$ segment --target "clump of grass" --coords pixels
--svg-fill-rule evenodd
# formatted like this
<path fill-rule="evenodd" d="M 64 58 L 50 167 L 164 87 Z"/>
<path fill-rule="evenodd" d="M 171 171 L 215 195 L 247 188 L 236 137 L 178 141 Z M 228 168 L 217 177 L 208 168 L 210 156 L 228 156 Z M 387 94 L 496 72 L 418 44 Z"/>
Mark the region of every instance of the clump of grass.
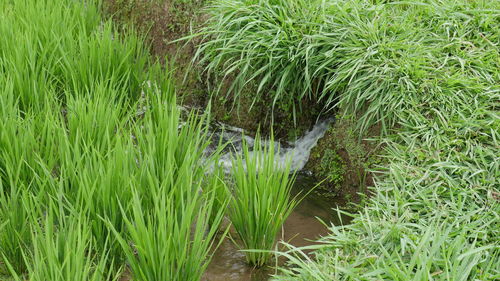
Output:
<path fill-rule="evenodd" d="M 299 201 L 292 197 L 290 193 L 295 180 L 295 173 L 290 174 L 291 161 L 287 161 L 282 165 L 276 162 L 275 154 L 279 152 L 273 141 L 264 146 L 259 137 L 257 137 L 254 144 L 254 150 L 250 151 L 248 144 L 243 142 L 242 153 L 236 155 L 232 162 L 231 179 L 234 184 L 233 194 L 229 206 L 229 217 L 241 241 L 240 247 L 245 250 L 246 259 L 249 264 L 259 267 L 264 265 L 271 258 L 278 234 L 283 224 Z"/>
<path fill-rule="evenodd" d="M 200 33 L 204 39 L 193 60 L 204 66 L 208 75 L 216 79 L 220 77 L 229 78 L 229 87 L 226 93 L 236 103 L 244 87 L 253 82 L 257 85 L 252 105 L 259 101 L 266 100 L 272 101 L 272 106 L 292 111 L 294 119 L 300 113 L 302 101 L 307 99 L 319 102 L 325 94 L 322 88 L 331 70 L 330 66 L 324 66 L 318 58 L 315 43 L 309 37 L 319 32 L 324 26 L 326 15 L 324 11 L 326 7 L 325 1 L 305 0 L 276 1 L 272 0 L 215 0 L 208 6 L 207 13 L 211 16 Z M 216 93 L 221 93 L 222 88 L 218 88 Z"/>
<path fill-rule="evenodd" d="M 26 197 L 30 195 L 22 187 L 16 190 L 12 190 L 8 194 L 3 188 L 0 181 L 0 258 L 3 260 L 8 262 L 10 267 L 18 274 L 26 273 L 27 267 L 23 254 L 25 252 L 31 247 L 31 234 L 30 221 L 28 218 L 29 206 L 26 206 Z"/>
<path fill-rule="evenodd" d="M 185 123 L 181 121 L 180 112 L 175 103 L 168 103 L 163 93 L 155 92 L 149 100 L 148 109 L 143 120 L 138 123 L 134 131 L 137 139 L 137 147 L 141 153 L 137 159 L 139 168 L 138 175 L 132 182 L 133 198 L 129 206 L 123 204 L 122 213 L 125 223 L 126 232 L 121 232 L 108 220 L 127 257 L 134 279 L 139 281 L 166 280 L 200 280 L 202 275 L 210 260 L 210 254 L 214 247 L 213 238 L 218 229 L 225 210 L 225 203 L 216 201 L 217 191 L 221 181 L 210 178 L 218 175 L 209 174 L 202 154 L 208 143 L 206 122 L 191 114 Z"/>
<path fill-rule="evenodd" d="M 374 123 L 385 124 L 388 134 L 384 137 L 386 165 L 379 167 L 371 198 L 348 226 L 331 226 L 332 234 L 323 239 L 314 259 L 295 248 L 282 254 L 290 258 L 291 264 L 276 280 L 498 280 L 500 249 L 498 245 L 499 230 L 498 177 L 500 168 L 498 103 L 500 96 L 499 56 L 500 52 L 500 3 L 488 1 L 431 1 L 380 2 L 358 0 L 354 1 L 335 1 L 328 11 L 334 34 L 340 35 L 337 40 L 319 34 L 330 47 L 323 50 L 331 65 L 336 65 L 336 70 L 326 86 L 339 91 L 340 105 L 348 114 L 359 113 L 358 127 L 363 132 Z"/>
<path fill-rule="evenodd" d="M 50 210 L 51 206 L 48 211 L 44 219 L 40 221 L 32 221 L 32 250 L 23 252 L 28 269 L 29 280 L 40 281 L 44 280 L 63 281 L 69 280 L 82 281 L 94 281 L 117 280 L 119 276 L 115 274 L 114 276 L 107 270 L 107 266 L 112 263 L 107 260 L 109 257 L 106 252 L 101 252 L 98 257 L 94 251 L 93 246 L 94 241 L 92 237 L 88 221 L 84 218 L 72 217 L 66 217 L 64 218 Z M 24 277 L 19 276 L 14 272 L 15 280 L 25 280 Z M 38 211 L 36 207 L 33 212 Z"/>
<path fill-rule="evenodd" d="M 223 214 L 222 210 L 218 210 L 211 226 L 207 223 L 213 207 L 214 197 L 203 198 L 201 193 L 192 194 L 190 198 L 182 198 L 174 189 L 169 192 L 165 191 L 171 187 L 166 185 L 157 189 L 160 194 L 154 198 L 152 209 L 145 209 L 139 195 L 135 194 L 132 204 L 132 214 L 125 218 L 127 229 L 127 236 L 116 234 L 123 248 L 134 279 L 139 281 L 164 280 L 200 280 L 210 260 L 210 254 L 213 249 L 214 242 L 211 238 L 215 235 Z M 184 178 L 179 181 L 187 181 L 190 185 L 189 179 Z M 181 186 L 187 188 L 178 182 L 177 188 Z M 130 246 L 127 237 L 129 237 L 132 246 Z"/>
<path fill-rule="evenodd" d="M 123 218 L 130 215 L 128 207 L 131 203 L 133 187 L 139 193 L 145 209 L 150 210 L 153 206 L 151 186 L 162 181 L 148 182 L 151 178 L 160 179 L 168 174 L 163 167 L 172 167 L 173 174 L 184 157 L 196 158 L 202 151 L 190 149 L 204 132 L 197 124 L 182 130 L 184 138 L 176 138 L 179 144 L 173 151 L 169 146 L 172 142 L 151 142 L 141 140 L 173 140 L 181 125 L 178 114 L 164 114 L 161 108 L 175 107 L 169 76 L 149 56 L 141 38 L 132 31 L 118 34 L 112 23 L 101 18 L 99 10 L 100 1 L 45 1 L 0 1 L 0 31 L 2 35 L 0 58 L 0 191 L 1 258 L 10 263 L 11 272 L 20 275 L 27 269 L 29 278 L 35 280 L 107 280 L 124 262 L 123 250 L 111 229 L 128 238 Z M 25 206 L 25 198 L 34 194 L 44 194 L 38 199 L 41 209 L 46 210 L 51 200 L 66 202 L 67 208 L 53 208 L 50 220 L 39 225 L 37 220 L 26 220 L 26 214 L 31 209 Z M 160 111 L 161 118 L 150 123 L 144 116 L 142 105 L 143 100 L 157 100 L 146 105 L 151 114 Z M 66 222 L 66 218 L 76 213 L 83 217 L 77 222 Z M 178 194 L 178 203 L 185 199 L 184 190 Z M 191 171 L 196 169 L 196 163 L 187 161 L 184 165 L 193 165 Z M 151 88 L 164 95 L 149 94 Z M 195 193 L 194 183 L 188 191 Z M 169 157 L 161 158 L 163 151 Z"/>

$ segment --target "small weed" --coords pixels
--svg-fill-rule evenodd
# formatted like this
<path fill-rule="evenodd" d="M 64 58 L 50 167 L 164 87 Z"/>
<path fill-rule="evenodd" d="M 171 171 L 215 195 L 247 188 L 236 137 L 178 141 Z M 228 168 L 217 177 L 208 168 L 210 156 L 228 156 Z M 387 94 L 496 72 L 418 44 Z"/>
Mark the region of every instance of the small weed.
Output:
<path fill-rule="evenodd" d="M 344 177 L 346 166 L 341 156 L 332 149 L 325 150 L 321 160 L 319 172 L 317 176 L 321 178 L 325 178 L 331 187 L 332 185 L 335 190 L 332 192 L 337 192 L 344 179 Z"/>

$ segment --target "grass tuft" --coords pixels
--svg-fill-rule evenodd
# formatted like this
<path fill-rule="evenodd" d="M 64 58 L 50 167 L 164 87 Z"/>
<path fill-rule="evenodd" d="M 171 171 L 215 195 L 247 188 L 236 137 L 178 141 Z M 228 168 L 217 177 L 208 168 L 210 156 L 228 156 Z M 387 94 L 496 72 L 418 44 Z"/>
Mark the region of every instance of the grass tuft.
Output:
<path fill-rule="evenodd" d="M 298 203 L 297 198 L 291 198 L 290 192 L 296 177 L 295 172 L 291 174 L 290 159 L 283 164 L 277 163 L 275 156 L 279 151 L 272 140 L 264 144 L 257 135 L 251 152 L 247 143 L 243 142 L 242 153 L 236 155 L 232 162 L 231 179 L 234 185 L 233 195 L 229 205 L 229 217 L 241 241 L 240 248 L 245 250 L 246 260 L 251 265 L 259 267 L 265 265 L 272 256 L 272 251 L 275 246 L 278 235 L 285 221 Z"/>

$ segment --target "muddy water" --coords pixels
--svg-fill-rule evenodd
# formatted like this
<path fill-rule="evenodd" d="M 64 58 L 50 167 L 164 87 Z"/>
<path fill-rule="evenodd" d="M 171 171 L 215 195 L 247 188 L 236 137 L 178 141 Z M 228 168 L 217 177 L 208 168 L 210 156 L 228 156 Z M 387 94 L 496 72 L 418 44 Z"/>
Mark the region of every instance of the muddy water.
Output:
<path fill-rule="evenodd" d="M 341 220 L 332 208 L 343 205 L 343 202 L 337 202 L 331 199 L 326 199 L 311 192 L 296 208 L 286 221 L 283 229 L 285 230 L 279 236 L 279 240 L 284 240 L 295 246 L 305 246 L 314 244 L 314 240 L 328 233 L 328 229 L 319 219 L 328 225 L 333 224 L 348 223 L 348 218 L 342 216 Z M 275 273 L 274 269 L 270 268 L 255 269 L 249 266 L 245 263 L 245 256 L 234 244 L 231 240 L 226 238 L 216 252 L 204 276 L 203 281 L 264 281 L 268 280 L 270 275 Z M 304 175 L 300 175 L 297 180 L 294 190 L 295 194 L 299 192 L 306 193 L 314 184 L 310 178 Z M 280 265 L 285 261 L 279 261 Z"/>

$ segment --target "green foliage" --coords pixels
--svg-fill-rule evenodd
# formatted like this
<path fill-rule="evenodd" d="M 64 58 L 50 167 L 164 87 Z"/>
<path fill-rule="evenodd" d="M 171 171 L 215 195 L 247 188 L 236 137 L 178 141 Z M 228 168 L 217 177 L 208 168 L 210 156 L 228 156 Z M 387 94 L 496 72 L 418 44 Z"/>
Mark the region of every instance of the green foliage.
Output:
<path fill-rule="evenodd" d="M 56 223 L 56 217 L 49 208 L 49 211 L 45 218 L 39 223 L 32 220 L 33 242 L 33 251 L 23 253 L 28 269 L 29 280 L 40 281 L 45 280 L 64 281 L 68 280 L 83 281 L 93 281 L 118 280 L 118 275 L 106 274 L 107 270 L 106 268 L 111 262 L 107 261 L 108 256 L 105 252 L 101 252 L 101 257 L 96 257 L 92 250 L 93 240 L 87 221 L 83 219 L 67 217 L 63 219 L 59 215 Z M 16 280 L 20 281 L 25 279 L 14 274 Z"/>
<path fill-rule="evenodd" d="M 339 105 L 349 114 L 361 112 L 357 128 L 367 128 L 376 121 L 384 125 L 387 133 L 382 141 L 385 145 L 383 156 L 386 161 L 379 169 L 369 202 L 354 218 L 350 225 L 331 227 L 331 234 L 323 239 L 324 245 L 316 247 L 315 261 L 296 248 L 283 253 L 293 263 L 275 280 L 497 280 L 500 272 L 499 224 L 498 179 L 500 174 L 499 149 L 500 119 L 498 115 L 498 102 L 500 98 L 500 1 L 470 1 L 460 0 L 387 2 L 358 0 L 354 1 L 332 1 L 328 11 L 337 40 L 330 40 L 328 36 L 319 34 L 325 42 L 325 64 L 335 62 L 336 66 L 334 74 L 325 86 L 339 92 Z M 390 131 L 391 124 L 397 125 Z"/>
<path fill-rule="evenodd" d="M 289 176 L 289 165 L 276 167 L 273 146 L 262 148 L 260 142 L 252 155 L 246 145 L 242 155 L 235 157 L 231 181 L 235 187 L 229 195 L 220 170 L 210 173 L 215 157 L 202 158 L 208 142 L 206 120 L 192 113 L 182 123 L 169 78 L 145 51 L 142 39 L 131 31 L 118 34 L 111 22 L 101 19 L 98 1 L 9 0 L 0 2 L 0 258 L 16 279 L 42 280 L 115 280 L 125 259 L 131 267 L 134 280 L 199 280 L 210 259 L 214 237 L 230 196 L 229 215 L 246 251 L 248 262 L 260 266 L 270 258 L 280 227 L 298 201 L 289 197 L 295 175 Z M 370 201 L 348 226 L 331 227 L 332 235 L 323 239 L 324 245 L 316 246 L 316 260 L 295 249 L 283 253 L 292 263 L 278 280 L 420 280 L 425 279 L 472 280 L 497 280 L 500 272 L 498 181 L 500 175 L 498 102 L 500 98 L 500 5 L 498 1 L 439 0 L 405 1 L 337 0 L 333 1 L 217 0 L 208 11 L 212 17 L 203 33 L 206 37 L 198 54 L 210 74 L 222 69 L 224 77 L 235 76 L 230 90 L 238 97 L 241 88 L 255 79 L 258 86 L 254 101 L 269 100 L 281 108 L 298 107 L 307 98 L 330 107 L 340 106 L 344 113 L 358 117 L 357 130 L 364 133 L 373 123 L 382 125 L 387 163 L 380 171 Z M 326 162 L 339 160 L 333 154 Z"/>
<path fill-rule="evenodd" d="M 224 77 L 234 77 L 228 90 L 227 94 L 238 98 L 244 86 L 252 82 L 258 84 L 253 100 L 253 104 L 260 100 L 272 100 L 272 105 L 281 107 L 296 113 L 301 99 L 315 96 L 322 82 L 313 79 L 322 75 L 314 73 L 316 69 L 308 58 L 310 52 L 308 36 L 315 34 L 324 20 L 320 1 L 297 0 L 277 2 L 273 0 L 220 0 L 212 2 L 207 11 L 210 16 L 206 26 L 201 32 L 204 39 L 194 59 L 206 67 L 207 73 L 217 79 L 217 71 L 222 71 Z M 270 99 L 263 96 L 267 93 L 271 95 Z"/>
<path fill-rule="evenodd" d="M 343 160 L 341 156 L 333 150 L 327 149 L 324 153 L 321 159 L 320 168 L 319 172 L 317 176 L 324 178 L 328 181 L 328 183 L 338 188 L 343 181 L 346 167 Z"/>
<path fill-rule="evenodd" d="M 126 232 L 121 231 L 110 219 L 108 222 L 127 257 L 127 261 L 131 268 L 134 280 L 200 280 L 202 275 L 210 260 L 210 254 L 214 247 L 212 239 L 218 229 L 224 213 L 226 202 L 218 200 L 216 192 L 221 184 L 217 173 L 208 174 L 202 158 L 204 149 L 208 146 L 207 129 L 204 119 L 198 120 L 192 113 L 184 124 L 180 118 L 180 112 L 175 103 L 167 103 L 167 97 L 157 92 L 150 102 L 150 108 L 134 132 L 137 137 L 137 147 L 141 153 L 136 159 L 140 168 L 137 177 L 127 177 L 133 187 L 132 200 L 117 202 L 123 206 L 121 213 L 126 226 Z M 130 206 L 124 204 L 130 201 Z M 131 208 L 128 212 L 126 206 Z"/>
<path fill-rule="evenodd" d="M 196 56 L 211 74 L 221 68 L 225 76 L 234 75 L 229 94 L 239 97 L 242 87 L 255 80 L 259 85 L 253 100 L 273 100 L 273 105 L 292 105 L 294 113 L 305 98 L 323 104 L 330 109 L 338 105 L 348 113 L 357 113 L 361 116 L 357 128 L 363 132 L 375 123 L 380 123 L 384 134 L 400 119 L 399 112 L 411 107 L 420 99 L 442 101 L 443 92 L 434 89 L 447 89 L 448 93 L 471 83 L 467 78 L 467 71 L 454 72 L 455 67 L 462 68 L 469 64 L 471 70 L 491 83 L 495 73 L 490 71 L 498 66 L 496 47 L 498 40 L 498 17 L 495 4 L 484 1 L 413 1 L 402 3 L 374 4 L 370 1 L 360 0 L 317 1 L 305 0 L 277 1 L 271 0 L 215 0 L 208 10 L 211 17 L 201 34 L 205 39 Z M 435 69 L 439 69 L 444 76 L 433 75 Z M 463 55 L 471 57 L 471 61 L 460 60 Z M 474 47 L 466 48 L 467 42 L 475 42 Z M 430 19 L 421 21 L 417 18 Z"/>
<path fill-rule="evenodd" d="M 23 0 L 0 2 L 0 132 L 0 258 L 17 281 L 25 279 L 25 272 L 30 280 L 116 280 L 126 261 L 130 264 L 135 280 L 199 280 L 210 258 L 213 248 L 212 238 L 222 218 L 226 201 L 216 201 L 215 185 L 221 183 L 209 173 L 212 156 L 202 159 L 208 140 L 206 118 L 193 113 L 182 121 L 168 76 L 143 48 L 142 40 L 132 32 L 118 34 L 111 23 L 101 19 L 96 1 L 44 1 Z M 152 241 L 165 243 L 153 249 L 145 248 Z M 141 246 L 140 257 L 130 254 Z M 134 241 L 134 249 L 130 248 L 128 241 Z M 170 260 L 165 260 L 165 253 L 170 253 Z"/>
<path fill-rule="evenodd" d="M 154 198 L 152 209 L 148 210 L 141 206 L 141 198 L 136 194 L 132 203 L 132 215 L 126 219 L 128 234 L 133 245 L 129 245 L 127 240 L 117 232 L 118 238 L 126 254 L 135 280 L 200 280 L 205 269 L 208 265 L 210 252 L 214 243 L 211 239 L 217 230 L 223 214 L 223 209 L 219 209 L 214 217 L 211 225 L 207 224 L 213 207 L 214 195 L 204 198 L 195 190 L 183 198 L 176 191 L 178 187 L 188 188 L 181 182 L 191 183 L 188 178 L 179 178 L 174 189 L 168 192 L 163 188 L 169 189 L 173 187 L 166 184 L 158 188 L 159 195 Z"/>
<path fill-rule="evenodd" d="M 11 191 L 11 194 L 7 194 L 0 185 L 0 220 L 1 224 L 0 231 L 0 249 L 1 259 L 9 262 L 9 266 L 17 273 L 24 273 L 27 269 L 27 265 L 24 258 L 23 253 L 27 251 L 31 246 L 31 230 L 28 218 L 29 210 L 29 206 L 25 206 L 27 201 L 26 197 L 30 195 L 22 189 Z"/>
<path fill-rule="evenodd" d="M 258 135 L 254 144 L 254 148 L 251 153 L 247 143 L 243 143 L 242 154 L 237 154 L 233 160 L 231 173 L 234 184 L 233 197 L 229 205 L 229 217 L 242 243 L 238 246 L 245 250 L 246 258 L 248 263 L 255 266 L 263 266 L 272 256 L 272 251 L 275 245 L 277 236 L 283 224 L 299 201 L 291 197 L 290 192 L 295 179 L 295 174 L 290 174 L 290 160 L 281 165 L 275 161 L 275 155 L 280 148 L 275 148 L 273 140 L 266 144 L 262 143 Z"/>

